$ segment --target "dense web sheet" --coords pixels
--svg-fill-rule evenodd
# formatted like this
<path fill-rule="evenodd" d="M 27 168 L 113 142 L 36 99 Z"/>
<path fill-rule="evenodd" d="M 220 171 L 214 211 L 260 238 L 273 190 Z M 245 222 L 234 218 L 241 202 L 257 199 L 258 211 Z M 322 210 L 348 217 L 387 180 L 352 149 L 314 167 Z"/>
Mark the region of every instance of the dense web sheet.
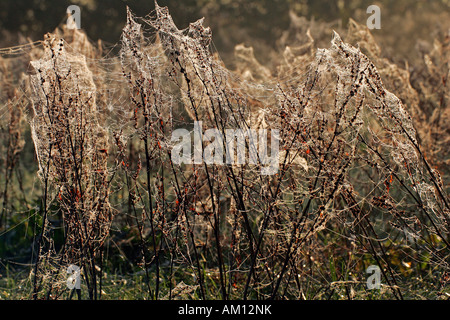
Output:
<path fill-rule="evenodd" d="M 44 190 L 43 226 L 31 276 L 35 295 L 64 294 L 65 267 L 71 264 L 79 265 L 84 271 L 90 297 L 96 297 L 104 249 L 112 235 L 126 226 L 135 232 L 139 261 L 150 297 L 196 296 L 206 298 L 208 282 L 215 282 L 222 298 L 238 297 L 273 298 L 277 297 L 304 298 L 302 289 L 312 283 L 325 283 L 329 290 L 365 289 L 364 277 L 348 277 L 348 272 L 363 273 L 369 260 L 381 267 L 383 276 L 382 296 L 401 298 L 408 283 L 417 288 L 422 282 L 417 275 L 409 277 L 414 268 L 421 277 L 439 279 L 448 272 L 449 206 L 443 183 L 438 171 L 430 167 L 423 154 L 411 116 L 401 99 L 387 89 L 381 78 L 393 70 L 402 93 L 412 91 L 404 72 L 377 58 L 378 49 L 368 42 L 368 55 L 346 42 L 335 31 L 328 49 L 316 49 L 310 31 L 305 34 L 306 43 L 299 47 L 286 47 L 275 73 L 256 61 L 252 47 L 236 46 L 236 71 L 229 70 L 211 49 L 212 33 L 200 19 L 181 31 L 174 23 L 167 9 L 156 5 L 155 12 L 144 18 L 135 17 L 129 9 L 120 44 L 105 52 L 104 46 L 91 44 L 82 32 L 65 28 L 47 36 L 43 42 L 1 51 L 0 56 L 25 51 L 30 61 L 29 74 L 22 79 L 19 97 L 1 106 L 0 114 L 14 116 L 11 107 L 20 105 L 29 122 Z M 279 143 L 276 174 L 264 175 L 262 159 L 243 164 L 191 163 L 179 165 L 173 162 L 172 152 L 176 143 L 171 134 L 181 127 L 190 136 L 212 129 L 276 130 Z M 342 251 L 342 266 L 345 270 L 338 279 L 324 258 L 335 250 Z M 56 248 L 53 237 L 57 227 L 52 219 L 60 213 L 65 245 Z M 355 22 L 350 21 L 355 38 L 363 32 Z M 430 265 L 429 273 L 421 272 L 421 263 L 425 258 Z M 164 293 L 160 282 L 168 280 L 170 290 Z M 175 284 L 174 274 L 182 274 L 185 279 Z M 243 140 L 243 146 L 248 152 L 252 147 L 249 141 Z M 202 154 L 208 146 L 194 142 Z M 395 246 L 402 257 L 391 258 Z M 196 133 L 194 121 L 204 126 Z M 236 282 L 243 283 L 238 292 Z"/>

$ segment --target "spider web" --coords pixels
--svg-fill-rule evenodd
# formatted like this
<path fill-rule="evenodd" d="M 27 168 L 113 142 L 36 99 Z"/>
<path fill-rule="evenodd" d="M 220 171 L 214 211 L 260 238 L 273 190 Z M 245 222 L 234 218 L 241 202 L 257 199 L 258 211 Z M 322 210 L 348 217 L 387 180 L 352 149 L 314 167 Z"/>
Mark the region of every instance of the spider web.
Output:
<path fill-rule="evenodd" d="M 294 297 L 301 295 L 285 274 L 301 277 L 322 276 L 327 262 L 319 254 L 326 256 L 330 249 L 322 237 L 337 235 L 340 244 L 350 242 L 359 258 L 369 251 L 383 270 L 386 281 L 385 293 L 400 296 L 403 282 L 423 282 L 408 278 L 411 263 L 418 265 L 424 259 L 429 259 L 434 281 L 449 270 L 447 248 L 449 228 L 449 208 L 438 173 L 429 167 L 420 148 L 411 117 L 400 99 L 386 88 L 374 63 L 357 48 L 343 41 L 337 32 L 333 34 L 330 48 L 315 50 L 310 32 L 303 48 L 287 48 L 275 75 L 255 59 L 252 48 L 236 46 L 237 71 L 228 70 L 213 47 L 211 30 L 203 26 L 203 18 L 191 24 L 186 29 L 178 30 L 167 9 L 156 4 L 155 11 L 145 18 L 137 18 L 128 10 L 121 42 L 105 51 L 102 45 L 94 46 L 82 32 L 65 28 L 47 36 L 44 41 L 0 51 L 0 55 L 24 54 L 31 62 L 31 74 L 24 82 L 23 96 L 29 96 L 30 104 L 23 107 L 28 116 L 38 161 L 40 179 L 49 184 L 49 202 L 58 201 L 64 218 L 67 239 L 64 250 L 54 248 L 51 222 L 44 221 L 38 260 L 42 261 L 38 271 L 41 283 L 49 283 L 49 290 L 63 290 L 64 275 L 60 265 L 79 264 L 95 275 L 97 254 L 87 260 L 86 246 L 94 252 L 100 251 L 110 232 L 113 214 L 131 217 L 130 213 L 120 212 L 122 203 L 109 204 L 111 192 L 108 180 L 122 169 L 127 178 L 129 196 L 141 216 L 135 220 L 142 237 L 149 239 L 153 230 L 159 230 L 179 269 L 190 268 L 200 283 L 193 251 L 202 244 L 215 241 L 229 247 L 229 271 L 220 271 L 222 284 L 244 274 L 257 274 L 260 284 L 255 290 L 264 297 L 275 297 L 280 286 Z M 177 128 L 188 128 L 193 135 L 192 121 L 203 121 L 204 129 L 213 128 L 276 129 L 280 132 L 279 173 L 272 177 L 261 177 L 259 165 L 226 166 L 210 165 L 174 166 L 169 155 L 174 145 L 170 134 Z M 146 188 L 142 172 L 141 153 L 133 159 L 126 151 L 126 146 L 140 148 L 144 142 L 154 173 L 151 185 Z M 397 264 L 388 259 L 389 246 L 399 248 L 404 260 Z M 225 239 L 213 238 L 220 218 L 227 223 L 222 229 Z M 148 258 L 143 250 L 141 267 L 145 270 L 157 255 Z M 349 258 L 348 263 L 356 269 L 362 260 Z M 339 285 L 339 281 L 324 277 L 331 287 Z M 202 290 L 201 285 L 194 283 L 189 291 Z M 181 225 L 184 242 L 180 244 L 178 230 Z M 0 115 L 8 112 L 7 105 L 2 105 Z M 22 67 L 12 67 L 11 73 L 16 73 Z M 253 227 L 245 227 L 250 220 Z M 80 239 L 89 245 L 80 245 Z M 316 258 L 318 265 L 310 264 Z"/>

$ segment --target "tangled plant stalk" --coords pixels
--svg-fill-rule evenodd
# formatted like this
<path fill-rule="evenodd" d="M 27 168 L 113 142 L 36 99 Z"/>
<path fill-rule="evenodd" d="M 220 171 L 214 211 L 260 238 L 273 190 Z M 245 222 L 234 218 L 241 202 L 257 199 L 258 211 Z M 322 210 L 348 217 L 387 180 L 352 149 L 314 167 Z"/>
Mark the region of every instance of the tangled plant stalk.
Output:
<path fill-rule="evenodd" d="M 369 31 L 351 19 L 345 40 L 335 31 L 328 49 L 316 49 L 313 24 L 290 13 L 300 45 L 286 46 L 272 69 L 257 61 L 252 47 L 235 46 L 236 70 L 230 71 L 212 49 L 212 31 L 199 20 L 182 29 L 177 28 L 167 8 L 155 4 L 155 12 L 144 18 L 135 17 L 129 9 L 118 56 L 103 55 L 101 43 L 95 48 L 80 31 L 63 30 L 47 35 L 40 58 L 32 57 L 29 84 L 31 106 L 29 117 L 43 191 L 32 273 L 32 298 L 72 298 L 65 285 L 67 266 L 81 266 L 83 283 L 79 298 L 86 287 L 89 299 L 101 299 L 103 279 L 122 268 L 143 279 L 142 297 L 153 299 L 199 298 L 204 299 L 316 299 L 374 297 L 366 286 L 365 269 L 370 265 L 380 266 L 383 284 L 376 297 L 401 299 L 421 296 L 426 291 L 445 296 L 449 270 L 450 212 L 446 183 L 439 172 L 446 160 L 442 154 L 443 144 L 423 145 L 445 134 L 448 105 L 448 42 L 436 44 L 432 52 L 424 56 L 425 64 L 412 73 L 384 58 Z M 12 90 L 9 105 L 23 105 L 22 110 L 10 111 L 4 191 L 0 223 L 6 220 L 8 180 L 22 146 L 18 123 L 25 102 L 13 99 L 18 93 Z M 276 158 L 277 171 L 267 171 L 262 153 L 252 153 L 251 132 L 277 132 L 277 136 L 260 137 L 259 142 L 279 146 L 269 155 Z M 424 129 L 429 107 L 439 99 L 439 104 L 431 117 L 435 125 L 429 133 Z M 237 162 L 239 147 L 245 156 L 256 155 L 252 161 Z M 242 130 L 244 137 L 230 136 L 228 129 Z M 188 151 L 181 163 L 174 161 L 180 151 Z M 286 45 L 291 36 L 288 31 L 279 42 Z M 181 150 L 177 138 L 189 141 Z M 175 131 L 184 133 L 182 137 L 172 135 Z"/>
<path fill-rule="evenodd" d="M 109 204 L 109 191 L 110 175 L 107 162 L 108 138 L 107 133 L 98 122 L 95 97 L 96 90 L 91 73 L 87 67 L 85 58 L 66 52 L 63 41 L 50 36 L 46 40 L 44 56 L 40 60 L 31 62 L 36 74 L 30 77 L 33 90 L 33 117 L 31 121 L 32 134 L 39 163 L 39 173 L 44 184 L 43 211 L 42 227 L 34 273 L 34 297 L 37 298 L 42 285 L 48 285 L 47 297 L 51 292 L 54 286 L 52 277 L 46 281 L 40 274 L 51 272 L 53 278 L 66 270 L 60 270 L 63 266 L 76 265 L 83 269 L 91 300 L 97 298 L 97 265 L 112 219 L 112 211 Z M 54 195 L 59 208 L 57 214 L 61 214 L 64 231 L 64 242 L 61 248 L 54 248 L 50 234 L 52 227 L 49 221 L 50 204 Z M 51 260 L 47 252 L 56 254 Z M 42 253 L 45 246 L 46 253 Z"/>

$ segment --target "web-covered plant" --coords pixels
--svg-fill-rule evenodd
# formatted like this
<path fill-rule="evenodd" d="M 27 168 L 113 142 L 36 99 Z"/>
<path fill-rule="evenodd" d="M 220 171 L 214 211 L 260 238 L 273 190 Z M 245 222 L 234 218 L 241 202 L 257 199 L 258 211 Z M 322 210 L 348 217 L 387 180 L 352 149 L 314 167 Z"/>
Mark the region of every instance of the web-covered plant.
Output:
<path fill-rule="evenodd" d="M 112 219 L 112 211 L 109 204 L 109 192 L 110 174 L 107 163 L 108 147 L 108 133 L 101 125 L 97 117 L 96 102 L 96 89 L 91 72 L 86 65 L 86 58 L 66 51 L 63 40 L 58 40 L 49 34 L 45 42 L 44 55 L 40 60 L 31 62 L 35 74 L 31 76 L 33 112 L 30 123 L 39 167 L 39 174 L 44 184 L 44 196 L 42 228 L 34 271 L 34 292 L 36 296 L 43 285 L 48 287 L 45 293 L 49 296 L 52 292 L 58 296 L 61 284 L 55 283 L 55 279 L 66 276 L 65 272 L 68 265 L 75 265 L 83 269 L 91 298 L 96 298 L 96 261 L 100 258 L 99 253 L 109 232 Z M 61 248 L 55 248 L 51 234 L 53 228 L 50 221 L 49 213 L 51 201 L 60 207 L 51 214 L 61 215 L 64 232 L 64 241 Z"/>
<path fill-rule="evenodd" d="M 0 110 L 0 179 L 1 183 L 0 200 L 0 229 L 4 226 L 8 227 L 9 217 L 12 216 L 14 210 L 13 197 L 13 193 L 19 193 L 17 188 L 13 188 L 14 173 L 18 164 L 20 151 L 22 151 L 25 143 L 23 136 L 23 116 L 22 107 L 25 103 L 25 99 L 17 87 L 22 74 L 14 74 L 14 64 L 10 64 L 7 59 L 0 58 L 0 80 L 3 85 L 0 97 L 0 101 L 5 107 Z M 19 61 L 15 63 L 20 65 L 23 61 Z"/>
<path fill-rule="evenodd" d="M 386 89 L 375 66 L 360 50 L 345 43 L 335 34 L 330 49 L 320 49 L 311 57 L 313 50 L 304 48 L 305 60 L 311 63 L 295 74 L 287 74 L 298 67 L 295 56 L 285 62 L 294 64 L 282 71 L 281 81 L 271 76 L 252 56 L 244 47 L 237 48 L 237 56 L 246 57 L 247 69 L 242 69 L 243 80 L 223 67 L 210 51 L 211 32 L 199 20 L 184 30 L 177 29 L 166 8 L 156 6 L 155 16 L 142 21 L 156 32 L 157 41 L 153 44 L 145 41 L 141 29 L 129 12 L 123 43 L 122 64 L 132 57 L 135 75 L 125 73 L 139 100 L 131 97 L 138 110 L 143 110 L 144 123 L 151 126 L 152 121 L 146 118 L 152 115 L 159 131 L 150 135 L 151 143 L 166 161 L 158 160 L 157 169 L 166 172 L 172 187 L 164 191 L 147 192 L 161 208 L 171 208 L 176 221 L 173 228 L 162 211 L 161 234 L 168 238 L 167 248 L 181 246 L 169 230 L 178 232 L 180 223 L 187 232 L 185 250 L 194 254 L 190 263 L 197 280 L 201 296 L 205 297 L 206 280 L 202 278 L 202 269 L 217 265 L 221 298 L 233 297 L 238 282 L 242 282 L 243 298 L 254 294 L 258 297 L 298 296 L 302 290 L 302 275 L 314 274 L 314 267 L 304 269 L 312 250 L 321 242 L 319 234 L 331 229 L 340 236 L 364 247 L 381 267 L 393 297 L 403 297 L 398 285 L 399 272 L 388 259 L 388 250 L 381 239 L 413 234 L 413 239 L 423 241 L 424 251 L 433 253 L 432 260 L 444 270 L 448 269 L 445 253 L 435 255 L 446 242 L 448 235 L 448 204 L 439 176 L 427 163 L 417 141 L 412 121 L 401 100 Z M 176 122 L 172 115 L 161 118 L 175 107 L 176 101 L 183 106 L 191 118 L 222 131 L 229 127 L 278 129 L 280 133 L 279 173 L 272 177 L 264 176 L 252 165 L 222 166 L 207 163 L 179 168 L 169 160 L 172 146 L 161 125 Z M 163 93 L 171 79 L 179 90 L 179 94 Z M 198 255 L 211 257 L 203 268 Z M 153 253 L 153 259 L 160 263 L 162 251 Z M 175 250 L 171 255 L 171 268 L 176 265 Z M 198 213 L 203 215 L 206 223 L 196 222 Z M 150 216 L 151 232 L 154 232 L 155 218 Z M 371 216 L 377 219 L 381 213 L 385 221 L 372 221 Z M 430 242 L 429 235 L 435 235 L 439 241 Z M 349 257 L 346 263 L 351 266 L 353 258 Z M 417 232 L 418 223 L 424 233 Z M 203 245 L 195 245 L 196 237 Z M 175 199 L 166 203 L 164 197 Z"/>
<path fill-rule="evenodd" d="M 252 47 L 235 46 L 235 71 L 229 70 L 212 49 L 213 34 L 200 19 L 180 31 L 167 10 L 155 4 L 155 12 L 141 19 L 128 10 L 118 54 L 104 53 L 102 44 L 92 45 L 81 31 L 64 29 L 48 35 L 39 58 L 30 55 L 31 69 L 27 85 L 31 106 L 21 103 L 30 123 L 43 191 L 31 278 L 33 298 L 71 298 L 66 282 L 68 265 L 81 267 L 83 284 L 79 294 L 86 288 L 90 299 L 103 298 L 103 282 L 111 273 L 123 270 L 141 276 L 140 297 L 155 299 L 234 299 L 415 298 L 425 296 L 435 298 L 448 295 L 450 211 L 446 185 L 435 165 L 445 164 L 445 140 L 433 147 L 422 143 L 436 140 L 439 135 L 446 137 L 445 115 L 448 110 L 448 74 L 447 44 L 436 44 L 432 52 L 424 56 L 426 68 L 412 82 L 408 66 L 401 67 L 383 57 L 368 29 L 351 20 L 344 40 L 327 25 L 315 25 L 291 13 L 295 33 L 286 33 L 279 42 L 282 52 L 267 66 L 257 61 Z M 366 270 L 369 265 L 379 265 L 382 275 L 381 291 L 371 291 L 366 287 Z M 432 117 L 437 125 L 427 135 L 424 128 L 431 103 L 442 101 Z M 313 34 L 327 34 L 332 36 L 330 48 L 318 49 Z M 11 153 L 20 152 L 19 135 L 11 134 Z M 16 130 L 15 113 L 11 113 L 10 129 Z M 258 132 L 260 145 L 255 147 L 252 135 Z M 243 134 L 230 137 L 229 130 Z M 180 139 L 188 142 L 180 149 Z"/>

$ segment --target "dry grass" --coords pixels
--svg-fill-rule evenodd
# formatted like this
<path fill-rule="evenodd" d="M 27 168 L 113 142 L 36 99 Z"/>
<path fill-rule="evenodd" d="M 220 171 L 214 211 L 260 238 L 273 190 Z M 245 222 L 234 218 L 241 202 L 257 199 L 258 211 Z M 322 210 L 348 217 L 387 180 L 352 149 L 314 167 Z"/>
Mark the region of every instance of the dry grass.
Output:
<path fill-rule="evenodd" d="M 167 8 L 157 7 L 147 18 L 136 18 L 129 10 L 118 54 L 104 53 L 102 44 L 92 45 L 81 31 L 64 29 L 47 35 L 42 46 L 28 50 L 28 74 L 13 81 L 12 71 L 25 70 L 27 63 L 17 67 L 12 60 L 1 59 L 1 81 L 5 85 L 2 125 L 2 161 L 0 233 L 9 234 L 15 213 L 8 192 L 16 162 L 23 148 L 24 116 L 32 132 L 42 189 L 39 199 L 40 210 L 33 211 L 34 234 L 30 277 L 25 282 L 25 298 L 46 299 L 67 298 L 71 294 L 65 286 L 67 265 L 74 264 L 82 267 L 82 289 L 90 299 L 108 298 L 113 284 L 124 289 L 126 284 L 110 275 L 133 273 L 134 297 L 154 299 L 279 299 L 440 298 L 448 295 L 450 212 L 448 192 L 449 92 L 449 37 L 435 40 L 433 48 L 415 66 L 397 64 L 382 56 L 380 48 L 367 28 L 350 19 L 347 30 L 334 33 L 328 49 L 318 49 L 313 35 L 332 34 L 329 24 L 315 24 L 312 32 L 300 26 L 311 23 L 292 14 L 293 26 L 280 41 L 283 51 L 274 54 L 270 67 L 258 62 L 251 47 L 240 45 L 235 48 L 235 70 L 229 70 L 211 49 L 212 34 L 201 19 L 182 31 L 174 24 Z M 279 171 L 274 175 L 261 174 L 261 165 L 173 164 L 171 133 L 179 127 L 192 131 L 192 121 L 202 121 L 204 130 L 216 127 L 221 133 L 230 128 L 280 130 Z M 376 294 L 366 288 L 366 268 L 373 263 L 381 267 L 383 285 Z M 293 32 L 299 42 L 288 45 Z"/>

